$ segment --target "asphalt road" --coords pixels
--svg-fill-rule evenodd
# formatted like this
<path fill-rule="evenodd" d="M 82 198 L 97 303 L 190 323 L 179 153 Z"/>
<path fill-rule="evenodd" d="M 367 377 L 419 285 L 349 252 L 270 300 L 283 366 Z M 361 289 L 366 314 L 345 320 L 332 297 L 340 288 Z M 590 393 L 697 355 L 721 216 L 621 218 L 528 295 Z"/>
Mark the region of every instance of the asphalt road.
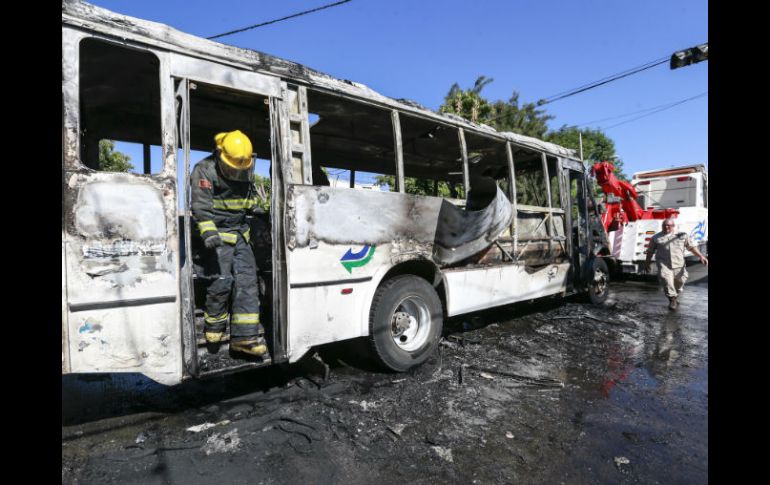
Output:
<path fill-rule="evenodd" d="M 312 358 L 287 369 L 264 369 L 213 381 L 190 382 L 169 389 L 137 376 L 63 377 L 62 483 L 198 484 L 369 483 L 708 483 L 708 270 L 698 265 L 690 267 L 690 278 L 679 309 L 672 313 L 653 279 L 636 279 L 613 283 L 610 301 L 598 308 L 573 299 L 539 301 L 456 318 L 446 321 L 444 339 L 435 358 L 408 374 L 380 372 L 363 359 L 356 345 L 326 349 L 321 356 L 331 365 L 330 379 L 323 381 L 323 364 Z M 186 429 L 207 423 L 216 425 L 197 433 Z"/>

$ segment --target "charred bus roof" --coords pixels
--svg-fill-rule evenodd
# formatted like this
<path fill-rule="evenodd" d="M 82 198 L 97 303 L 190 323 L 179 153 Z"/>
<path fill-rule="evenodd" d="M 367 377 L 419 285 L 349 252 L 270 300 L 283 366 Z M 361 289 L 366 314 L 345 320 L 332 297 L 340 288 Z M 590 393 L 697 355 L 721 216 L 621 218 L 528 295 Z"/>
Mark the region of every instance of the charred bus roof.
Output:
<path fill-rule="evenodd" d="M 238 69 L 248 70 L 289 80 L 320 90 L 355 99 L 362 102 L 417 116 L 443 124 L 465 129 L 476 134 L 511 142 L 512 144 L 564 158 L 579 160 L 574 150 L 535 138 L 509 132 L 500 132 L 487 125 L 472 122 L 454 114 L 443 114 L 435 112 L 413 101 L 387 97 L 360 83 L 339 79 L 300 64 L 257 51 L 228 45 L 185 33 L 163 24 L 127 16 L 78 0 L 62 0 L 62 22 L 69 27 L 97 32 L 107 37 L 143 44 L 215 62 Z"/>

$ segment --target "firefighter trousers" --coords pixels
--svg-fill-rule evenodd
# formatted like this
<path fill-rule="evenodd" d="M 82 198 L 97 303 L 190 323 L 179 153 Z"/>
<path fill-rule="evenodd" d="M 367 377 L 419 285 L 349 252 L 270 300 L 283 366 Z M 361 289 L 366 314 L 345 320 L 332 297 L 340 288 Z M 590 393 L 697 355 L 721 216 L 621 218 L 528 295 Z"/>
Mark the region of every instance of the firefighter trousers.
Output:
<path fill-rule="evenodd" d="M 236 244 L 225 244 L 211 251 L 209 257 L 218 258 L 219 276 L 207 288 L 204 319 L 206 331 L 224 332 L 228 319 L 230 322 L 230 332 L 232 340 L 237 340 L 264 335 L 264 330 L 259 318 L 259 304 L 257 274 L 257 267 L 252 249 L 241 233 L 237 233 Z M 231 314 L 228 310 L 228 301 L 232 299 Z"/>

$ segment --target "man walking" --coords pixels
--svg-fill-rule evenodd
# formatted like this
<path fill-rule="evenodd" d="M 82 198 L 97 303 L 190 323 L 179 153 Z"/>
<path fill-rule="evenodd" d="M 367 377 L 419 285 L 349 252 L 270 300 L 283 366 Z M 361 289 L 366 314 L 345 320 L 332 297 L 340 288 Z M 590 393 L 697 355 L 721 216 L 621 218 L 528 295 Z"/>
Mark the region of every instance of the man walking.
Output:
<path fill-rule="evenodd" d="M 659 281 L 666 295 L 669 299 L 669 310 L 675 310 L 678 305 L 678 298 L 681 294 L 688 275 L 685 265 L 685 249 L 698 256 L 702 264 L 708 266 L 708 259 L 699 252 L 697 248 L 693 246 L 687 234 L 683 232 L 675 233 L 675 221 L 672 217 L 663 221 L 662 230 L 651 238 L 647 252 L 645 267 L 646 271 L 650 272 L 650 265 L 653 255 L 655 255 Z"/>

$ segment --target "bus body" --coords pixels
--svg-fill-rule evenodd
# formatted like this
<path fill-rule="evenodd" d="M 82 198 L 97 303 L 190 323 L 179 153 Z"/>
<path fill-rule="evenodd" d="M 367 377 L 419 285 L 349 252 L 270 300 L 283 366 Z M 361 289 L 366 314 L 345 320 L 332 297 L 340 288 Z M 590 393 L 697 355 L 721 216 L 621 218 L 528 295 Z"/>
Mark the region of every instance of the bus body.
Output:
<path fill-rule="evenodd" d="M 81 1 L 62 1 L 62 157 L 63 179 L 62 263 L 62 373 L 139 372 L 164 384 L 256 367 L 265 363 L 231 358 L 226 351 L 209 352 L 202 337 L 202 297 L 206 286 L 196 254 L 201 241 L 190 215 L 189 175 L 196 151 L 211 151 L 214 134 L 239 128 L 251 138 L 259 158 L 269 161 L 270 211 L 251 218 L 254 250 L 259 267 L 261 310 L 273 363 L 295 362 L 317 345 L 368 336 L 375 356 L 388 367 L 401 371 L 425 360 L 438 344 L 443 317 L 546 296 L 587 292 L 597 301 L 606 296 L 608 243 L 593 200 L 590 174 L 570 149 L 431 111 L 411 102 L 388 98 L 358 83 L 335 79 L 296 63 L 188 35 L 161 24 L 120 15 Z M 144 152 L 143 171 L 105 171 L 98 156 L 104 140 L 138 144 Z M 391 177 L 387 190 L 360 189 L 355 175 Z M 348 173 L 349 187 L 329 184 L 327 172 Z"/>
<path fill-rule="evenodd" d="M 675 209 L 679 212 L 676 218 L 676 232 L 686 232 L 693 243 L 703 254 L 707 254 L 708 232 L 708 177 L 705 165 L 690 165 L 667 169 L 639 172 L 633 174 L 631 183 L 637 191 L 639 205 L 645 209 Z M 661 231 L 661 220 L 653 219 L 632 221 L 615 231 L 611 231 L 608 237 L 611 245 L 613 257 L 619 262 L 624 273 L 639 273 L 643 269 L 647 248 L 651 237 Z M 687 258 L 696 258 L 693 254 Z"/>

